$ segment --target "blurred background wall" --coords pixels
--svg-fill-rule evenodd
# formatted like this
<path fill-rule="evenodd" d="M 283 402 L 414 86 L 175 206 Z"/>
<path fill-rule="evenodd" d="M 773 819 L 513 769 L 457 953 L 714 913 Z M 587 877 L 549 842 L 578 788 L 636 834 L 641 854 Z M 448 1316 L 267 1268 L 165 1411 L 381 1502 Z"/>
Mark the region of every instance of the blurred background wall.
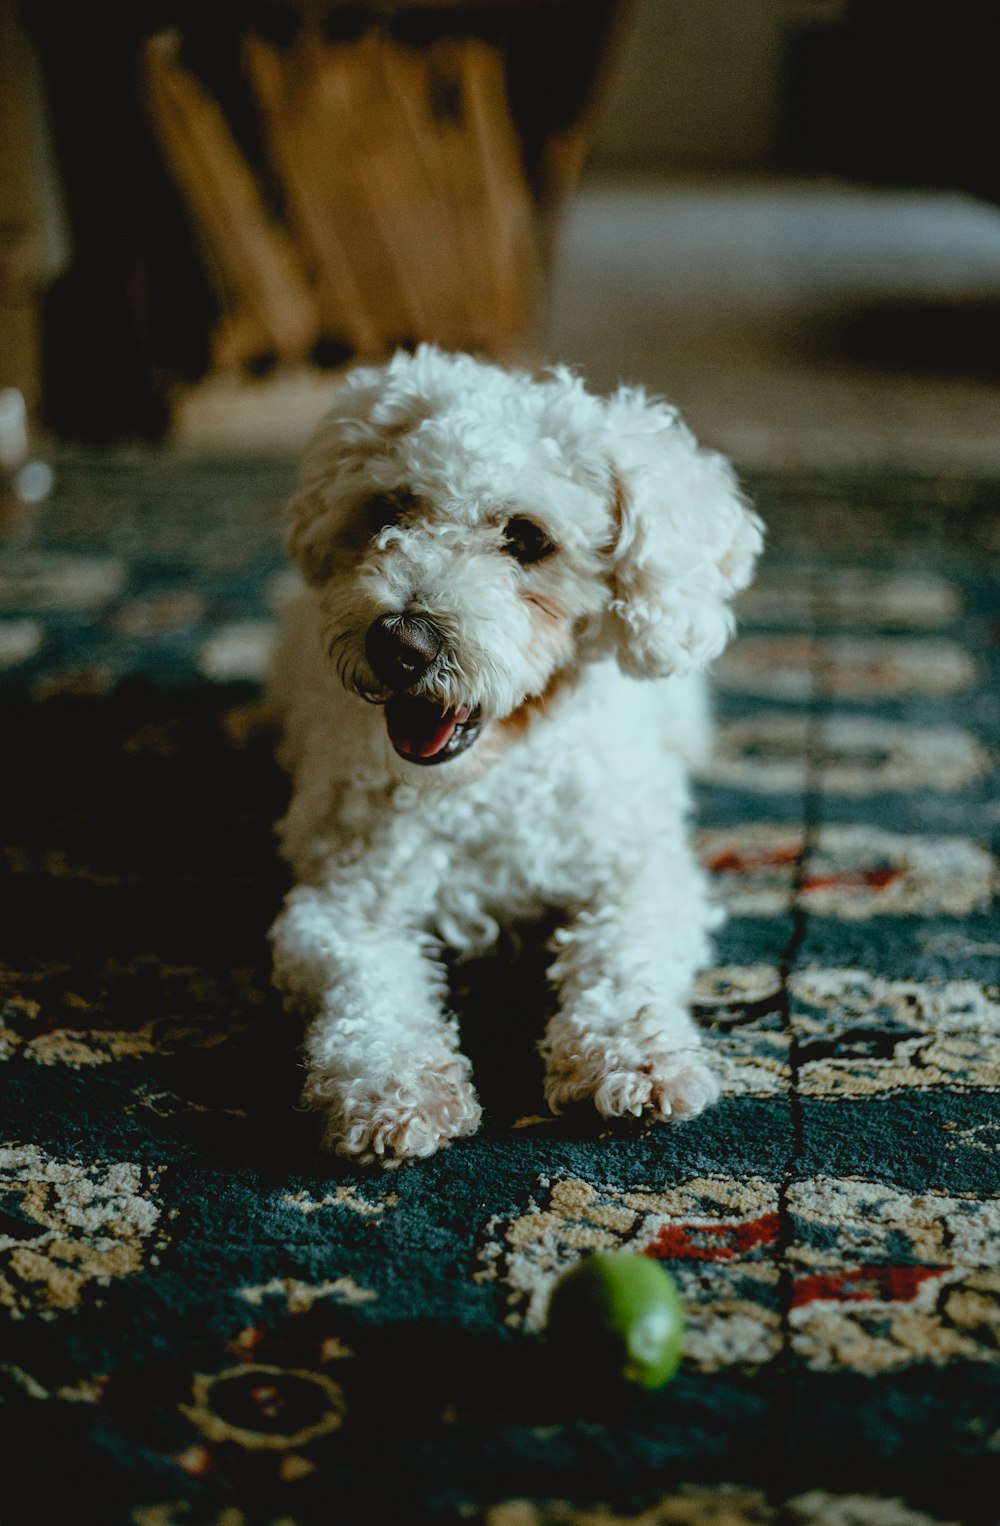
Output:
<path fill-rule="evenodd" d="M 843 4 L 784 0 L 750 0 L 734 6 L 733 0 L 639 0 L 622 34 L 596 129 L 593 164 L 598 171 L 676 169 L 707 171 L 766 168 L 777 154 L 782 72 L 790 33 L 799 25 L 818 25 L 824 17 L 840 19 Z"/>
<path fill-rule="evenodd" d="M 1000 7 L 975 0 L 957 0 L 945 10 L 893 0 L 636 0 L 623 27 L 595 135 L 593 166 L 599 170 L 718 172 L 785 170 L 852 175 L 884 183 L 959 186 L 996 199 L 1000 193 L 1000 176 L 995 149 L 995 62 L 1000 41 Z"/>

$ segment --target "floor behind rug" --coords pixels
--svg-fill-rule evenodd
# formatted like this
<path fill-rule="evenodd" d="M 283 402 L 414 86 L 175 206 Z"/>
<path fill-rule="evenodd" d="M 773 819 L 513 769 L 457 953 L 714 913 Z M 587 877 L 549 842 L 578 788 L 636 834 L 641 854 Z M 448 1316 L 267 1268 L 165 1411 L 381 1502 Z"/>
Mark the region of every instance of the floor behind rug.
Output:
<path fill-rule="evenodd" d="M 356 1172 L 317 1154 L 311 1120 L 298 1113 L 295 1033 L 269 993 L 264 934 L 285 887 L 269 832 L 285 793 L 252 704 L 275 610 L 288 586 L 275 531 L 288 468 L 160 458 L 66 459 L 36 534 L 0 561 L 3 754 L 2 1140 L 0 1148 L 0 1393 L 5 1401 L 4 1522 L 54 1520 L 67 1486 L 102 1523 L 240 1525 L 460 1518 L 502 1526 L 574 1520 L 859 1522 L 994 1521 L 1000 1426 L 1000 1172 L 996 749 L 1000 740 L 1000 486 L 884 473 L 757 477 L 750 485 L 772 530 L 764 571 L 743 605 L 741 640 L 718 668 L 720 742 L 699 792 L 700 846 L 731 916 L 695 996 L 725 1083 L 721 1104 L 688 1127 L 607 1129 L 586 1117 L 544 1118 L 534 1045 L 545 997 L 537 934 L 455 974 L 455 993 L 488 1115 L 481 1135 L 390 1175 Z M 690 1318 L 684 1368 L 664 1393 L 581 1415 L 547 1370 L 536 1335 L 552 1278 L 582 1250 L 622 1244 L 662 1258 L 679 1282 Z M 900 1497 L 906 1506 L 845 1504 L 846 1494 Z M 609 1506 L 586 1516 L 557 1500 Z"/>

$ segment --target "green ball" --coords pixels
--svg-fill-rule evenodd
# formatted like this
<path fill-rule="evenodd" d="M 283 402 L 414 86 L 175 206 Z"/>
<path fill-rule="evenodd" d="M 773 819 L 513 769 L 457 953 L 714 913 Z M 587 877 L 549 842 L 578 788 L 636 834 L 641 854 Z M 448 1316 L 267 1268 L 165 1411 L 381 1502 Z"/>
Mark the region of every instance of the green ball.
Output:
<path fill-rule="evenodd" d="M 674 1281 L 658 1262 L 640 1254 L 625 1251 L 584 1256 L 559 1277 L 552 1292 L 546 1337 L 559 1358 L 601 1380 L 619 1379 L 647 1390 L 659 1389 L 674 1376 L 681 1359 L 684 1325 L 683 1313 Z"/>

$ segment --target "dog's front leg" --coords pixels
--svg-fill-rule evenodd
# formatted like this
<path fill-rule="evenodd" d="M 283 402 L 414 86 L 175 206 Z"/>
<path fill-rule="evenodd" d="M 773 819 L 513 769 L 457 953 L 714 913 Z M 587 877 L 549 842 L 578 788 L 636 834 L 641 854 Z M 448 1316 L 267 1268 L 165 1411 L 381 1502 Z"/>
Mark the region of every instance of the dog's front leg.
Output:
<path fill-rule="evenodd" d="M 276 981 L 288 1003 L 311 1017 L 304 1040 L 308 1071 L 304 1094 L 305 1104 L 325 1111 L 327 1143 L 344 1155 L 391 1164 L 402 1158 L 427 1156 L 454 1137 L 474 1131 L 481 1117 L 468 1060 L 459 1051 L 456 1025 L 444 1012 L 446 980 L 431 938 L 413 924 L 413 906 L 404 906 L 400 886 L 380 892 L 376 885 L 354 882 L 295 887 L 272 931 Z"/>
<path fill-rule="evenodd" d="M 709 959 L 708 929 L 716 919 L 707 903 L 700 871 L 686 859 L 679 867 L 675 856 L 657 872 L 625 870 L 607 880 L 553 939 L 558 955 L 549 973 L 560 991 L 560 1011 L 549 1023 L 542 1049 L 547 1068 L 546 1097 L 554 1112 L 569 1102 L 590 1098 L 603 1116 L 650 1113 L 657 1118 L 675 1120 L 696 1115 L 718 1095 L 718 1086 L 707 1064 L 698 1031 L 686 1008 L 692 976 Z"/>

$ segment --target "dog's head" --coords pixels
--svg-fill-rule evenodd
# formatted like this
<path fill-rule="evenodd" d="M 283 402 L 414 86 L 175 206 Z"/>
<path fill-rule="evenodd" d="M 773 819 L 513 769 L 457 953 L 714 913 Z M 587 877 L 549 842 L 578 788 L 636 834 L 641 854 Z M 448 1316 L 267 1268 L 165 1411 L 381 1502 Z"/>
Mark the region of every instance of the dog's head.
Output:
<path fill-rule="evenodd" d="M 386 366 L 356 370 L 344 382 L 304 459 L 300 489 L 292 501 L 288 546 L 309 581 L 321 591 L 324 642 L 345 687 L 384 709 L 388 738 L 399 758 L 426 770 L 468 753 L 492 757 L 587 663 L 612 655 L 632 677 L 656 677 L 691 671 L 718 656 L 733 629 L 728 600 L 748 582 L 761 541 L 761 526 L 742 499 L 725 460 L 700 450 L 673 410 L 636 389 L 621 389 L 606 401 L 590 395 L 577 377 L 559 368 L 540 380 L 422 345 L 413 356 L 399 353 Z"/>

